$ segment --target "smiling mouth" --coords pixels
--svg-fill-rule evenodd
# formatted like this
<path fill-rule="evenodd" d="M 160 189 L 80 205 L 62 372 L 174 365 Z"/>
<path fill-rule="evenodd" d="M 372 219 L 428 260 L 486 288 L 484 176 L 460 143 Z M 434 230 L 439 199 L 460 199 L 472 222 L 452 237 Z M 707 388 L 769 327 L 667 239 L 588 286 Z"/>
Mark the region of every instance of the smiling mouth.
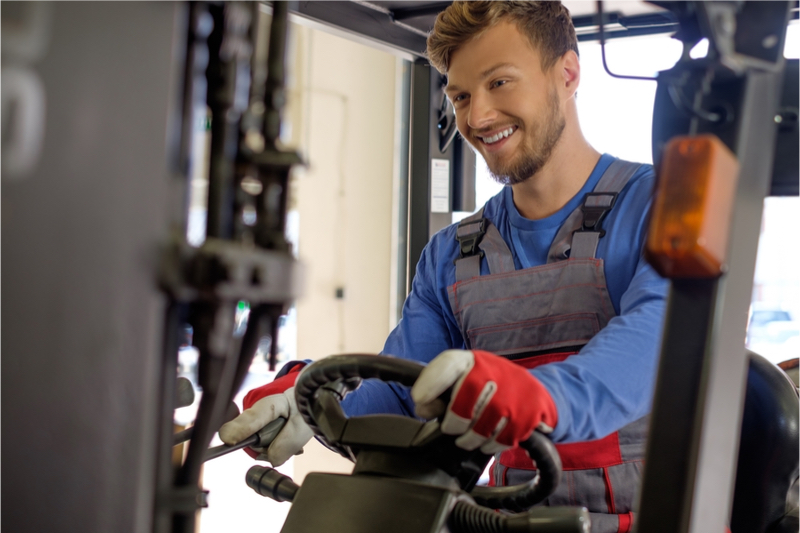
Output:
<path fill-rule="evenodd" d="M 481 140 L 484 144 L 491 145 L 496 143 L 510 136 L 516 131 L 517 127 L 515 126 L 511 126 L 493 135 L 487 137 L 481 136 L 476 135 L 477 138 Z"/>

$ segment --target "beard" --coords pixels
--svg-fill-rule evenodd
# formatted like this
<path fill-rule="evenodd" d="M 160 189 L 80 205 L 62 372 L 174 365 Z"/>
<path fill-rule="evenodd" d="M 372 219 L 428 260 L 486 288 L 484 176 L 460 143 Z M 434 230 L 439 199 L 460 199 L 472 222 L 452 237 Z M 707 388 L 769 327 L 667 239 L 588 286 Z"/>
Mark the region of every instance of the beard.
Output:
<path fill-rule="evenodd" d="M 564 117 L 559 111 L 559 99 L 555 90 L 549 90 L 547 105 L 547 115 L 543 121 L 534 121 L 531 130 L 532 135 L 529 142 L 523 142 L 518 149 L 518 153 L 507 162 L 493 161 L 488 157 L 486 161 L 492 178 L 502 185 L 512 185 L 524 182 L 539 172 L 549 160 L 555 147 L 562 136 L 566 122 Z"/>

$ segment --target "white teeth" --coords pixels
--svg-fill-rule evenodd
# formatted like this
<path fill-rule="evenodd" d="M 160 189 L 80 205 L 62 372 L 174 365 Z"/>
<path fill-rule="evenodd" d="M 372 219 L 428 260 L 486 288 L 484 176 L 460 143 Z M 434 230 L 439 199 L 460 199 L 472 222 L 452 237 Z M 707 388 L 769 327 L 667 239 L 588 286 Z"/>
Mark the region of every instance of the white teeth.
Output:
<path fill-rule="evenodd" d="M 510 136 L 514 131 L 514 127 L 507 129 L 492 136 L 487 138 L 483 138 L 483 141 L 487 144 L 491 144 L 495 143 L 501 139 Z"/>

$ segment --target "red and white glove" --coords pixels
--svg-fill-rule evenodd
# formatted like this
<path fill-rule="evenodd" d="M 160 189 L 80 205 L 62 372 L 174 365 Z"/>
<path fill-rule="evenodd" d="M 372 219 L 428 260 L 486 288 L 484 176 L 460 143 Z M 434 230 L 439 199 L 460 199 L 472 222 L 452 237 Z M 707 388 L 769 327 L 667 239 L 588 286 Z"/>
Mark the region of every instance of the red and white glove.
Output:
<path fill-rule="evenodd" d="M 544 386 L 524 368 L 508 360 L 485 351 L 447 350 L 435 358 L 422 372 L 411 390 L 411 395 L 416 405 L 416 415 L 429 419 L 445 414 L 440 428 L 444 434 L 460 435 L 454 443 L 465 450 L 473 450 L 479 447 L 483 453 L 494 454 L 517 446 L 519 442 L 527 439 L 535 428 L 546 433 L 552 432 L 557 422 L 557 412 L 554 401 Z M 450 402 L 446 407 L 438 397 L 452 385 L 453 389 Z"/>
<path fill-rule="evenodd" d="M 267 448 L 246 448 L 245 451 L 254 458 L 265 460 L 275 466 L 281 465 L 294 455 L 300 452 L 313 435 L 312 431 L 303 419 L 297 408 L 294 392 L 294 385 L 304 365 L 296 365 L 285 375 L 264 386 L 251 390 L 243 399 L 244 410 L 238 417 L 222 426 L 219 431 L 220 440 L 229 445 L 233 445 L 255 433 L 280 416 L 286 418 L 287 422 L 272 442 Z"/>

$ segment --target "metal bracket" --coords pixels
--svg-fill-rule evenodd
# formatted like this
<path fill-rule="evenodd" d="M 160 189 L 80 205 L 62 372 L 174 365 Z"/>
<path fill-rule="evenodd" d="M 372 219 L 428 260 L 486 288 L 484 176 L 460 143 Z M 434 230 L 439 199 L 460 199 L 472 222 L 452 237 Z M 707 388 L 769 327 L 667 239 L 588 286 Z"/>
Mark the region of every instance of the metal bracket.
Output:
<path fill-rule="evenodd" d="M 729 68 L 737 74 L 742 75 L 748 68 L 777 73 L 782 67 L 785 32 L 775 30 L 785 26 L 787 18 L 787 4 L 783 2 L 721 2 L 695 2 L 704 34 L 708 35 L 720 57 L 720 63 Z M 746 32 L 736 30 L 746 22 Z"/>
<path fill-rule="evenodd" d="M 282 304 L 292 301 L 301 294 L 302 278 L 302 267 L 289 253 L 251 247 L 238 243 L 209 237 L 200 248 L 195 248 L 182 241 L 174 242 L 163 251 L 160 275 L 160 283 L 163 289 L 178 301 L 190 302 L 198 300 L 215 301 L 226 300 L 230 301 L 245 300 L 253 304 Z"/>

